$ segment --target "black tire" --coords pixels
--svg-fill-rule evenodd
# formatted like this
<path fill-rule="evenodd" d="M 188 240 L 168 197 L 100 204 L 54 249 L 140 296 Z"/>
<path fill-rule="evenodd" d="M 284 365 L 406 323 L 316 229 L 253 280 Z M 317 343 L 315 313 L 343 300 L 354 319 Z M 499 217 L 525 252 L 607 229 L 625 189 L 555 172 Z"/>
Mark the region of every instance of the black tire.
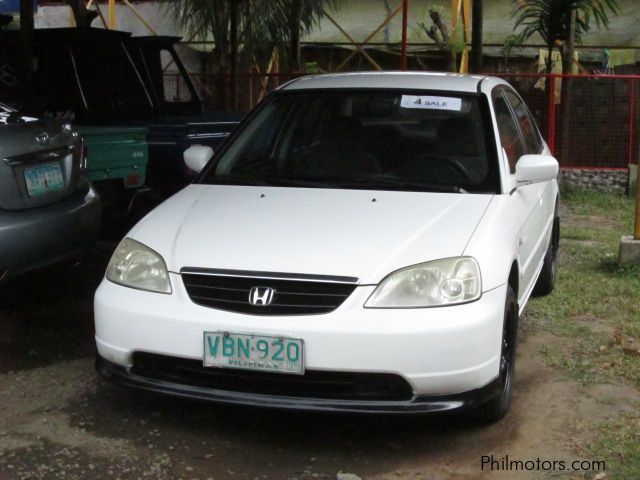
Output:
<path fill-rule="evenodd" d="M 506 299 L 502 335 L 502 343 L 499 372 L 500 390 L 499 394 L 480 406 L 476 411 L 477 418 L 486 423 L 493 423 L 503 418 L 509 410 L 511 403 L 516 355 L 518 320 L 518 308 L 516 295 L 512 287 L 508 285 Z"/>
<path fill-rule="evenodd" d="M 559 240 L 559 217 L 556 215 L 554 219 L 551 238 L 549 244 L 544 260 L 542 269 L 533 290 L 532 294 L 535 296 L 542 296 L 550 294 L 553 290 L 556 282 L 557 266 L 557 259 Z"/>

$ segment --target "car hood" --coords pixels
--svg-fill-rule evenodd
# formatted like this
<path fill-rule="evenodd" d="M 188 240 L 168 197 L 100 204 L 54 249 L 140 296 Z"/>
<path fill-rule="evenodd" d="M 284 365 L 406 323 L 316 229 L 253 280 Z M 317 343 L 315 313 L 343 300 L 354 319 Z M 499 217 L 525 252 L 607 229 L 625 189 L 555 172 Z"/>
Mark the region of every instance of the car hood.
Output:
<path fill-rule="evenodd" d="M 360 284 L 376 284 L 389 273 L 403 267 L 430 260 L 461 255 L 472 234 L 491 200 L 491 195 L 297 188 L 191 185 L 155 209 L 130 232 L 129 236 L 151 247 L 163 256 L 170 271 L 178 272 L 185 267 L 191 267 L 358 277 Z"/>

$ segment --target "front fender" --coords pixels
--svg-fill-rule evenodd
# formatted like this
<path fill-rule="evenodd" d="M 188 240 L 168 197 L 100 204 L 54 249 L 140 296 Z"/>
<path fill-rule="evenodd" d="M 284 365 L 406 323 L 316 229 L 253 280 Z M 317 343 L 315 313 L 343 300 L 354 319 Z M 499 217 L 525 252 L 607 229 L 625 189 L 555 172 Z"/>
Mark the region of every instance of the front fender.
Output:
<path fill-rule="evenodd" d="M 514 260 L 520 265 L 518 240 L 520 227 L 515 214 L 509 207 L 509 194 L 495 195 L 482 220 L 474 232 L 462 255 L 475 257 L 480 266 L 482 276 L 483 292 L 492 290 L 506 283 Z"/>

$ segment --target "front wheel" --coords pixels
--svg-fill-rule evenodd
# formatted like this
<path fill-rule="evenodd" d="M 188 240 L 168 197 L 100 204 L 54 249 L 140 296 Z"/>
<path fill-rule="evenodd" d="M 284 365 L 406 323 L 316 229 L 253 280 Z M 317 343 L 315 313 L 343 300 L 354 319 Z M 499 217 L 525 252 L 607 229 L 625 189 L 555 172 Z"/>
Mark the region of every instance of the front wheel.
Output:
<path fill-rule="evenodd" d="M 478 417 L 483 421 L 491 423 L 502 419 L 507 413 L 510 407 L 512 394 L 515 363 L 518 321 L 518 311 L 516 294 L 511 286 L 507 286 L 507 291 L 502 333 L 501 351 L 499 372 L 500 390 L 499 394 L 479 407 L 477 411 Z"/>

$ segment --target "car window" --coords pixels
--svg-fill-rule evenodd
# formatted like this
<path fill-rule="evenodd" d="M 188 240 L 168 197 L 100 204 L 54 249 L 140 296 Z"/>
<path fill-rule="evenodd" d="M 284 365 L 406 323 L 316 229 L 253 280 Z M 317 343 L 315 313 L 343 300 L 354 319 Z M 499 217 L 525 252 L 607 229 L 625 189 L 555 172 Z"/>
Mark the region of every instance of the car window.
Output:
<path fill-rule="evenodd" d="M 524 141 L 527 153 L 530 154 L 539 154 L 542 149 L 542 141 L 538 131 L 532 118 L 531 117 L 527 108 L 521 99 L 513 92 L 509 90 L 505 90 L 505 95 L 512 108 L 515 113 Z"/>
<path fill-rule="evenodd" d="M 495 192 L 498 187 L 498 173 L 495 147 L 486 126 L 490 124 L 487 102 L 480 95 L 436 92 L 337 90 L 276 92 L 241 130 L 235 140 L 204 175 L 202 181 L 210 183 L 230 182 L 330 188 Z"/>
<path fill-rule="evenodd" d="M 74 46 L 70 49 L 77 83 L 82 92 L 85 109 L 84 116 L 91 120 L 117 120 L 122 118 L 133 119 L 147 118 L 151 115 L 152 109 L 151 100 L 123 44 L 117 43 L 108 45 L 100 45 L 90 49 L 84 47 Z"/>
<path fill-rule="evenodd" d="M 172 70 L 169 74 L 165 73 L 176 61 L 174 55 L 176 54 L 166 49 L 159 52 L 160 54 L 162 69 L 161 73 L 163 80 L 162 96 L 165 102 L 174 103 L 181 103 L 188 102 L 192 100 L 191 92 L 187 86 L 181 72 L 178 70 Z"/>
<path fill-rule="evenodd" d="M 499 90 L 493 96 L 493 100 L 495 112 L 500 138 L 502 148 L 505 150 L 509 164 L 511 173 L 515 173 L 515 166 L 519 158 L 526 153 L 520 135 L 517 124 L 505 99 Z"/>

